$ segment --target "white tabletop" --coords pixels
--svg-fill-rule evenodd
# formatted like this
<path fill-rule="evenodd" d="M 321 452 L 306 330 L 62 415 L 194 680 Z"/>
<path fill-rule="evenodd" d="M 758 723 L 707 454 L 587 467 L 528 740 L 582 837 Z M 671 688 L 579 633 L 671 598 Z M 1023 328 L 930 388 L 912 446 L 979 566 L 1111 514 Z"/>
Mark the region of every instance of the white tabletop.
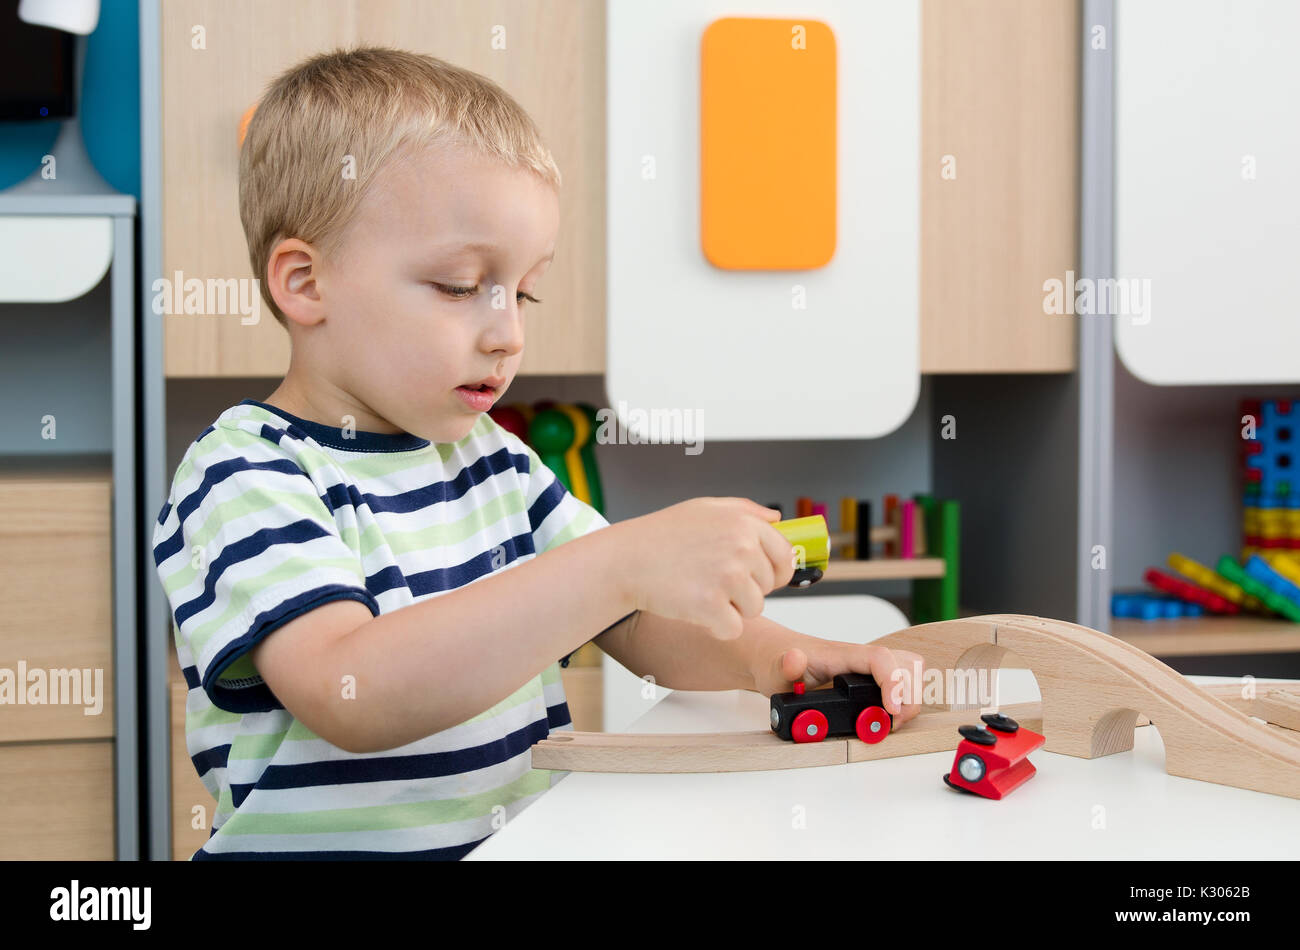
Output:
<path fill-rule="evenodd" d="M 950 790 L 940 778 L 952 768 L 952 751 L 833 766 L 772 771 L 695 774 L 569 773 L 465 859 L 596 858 L 798 859 L 803 858 L 1106 859 L 1300 858 L 1300 801 L 1166 775 L 1162 740 L 1154 726 L 1138 727 L 1133 751 L 1089 760 L 1039 750 L 1030 756 L 1039 773 L 1000 802 Z M 638 720 L 629 731 L 662 733 L 750 730 L 766 725 L 770 701 L 755 692 L 675 692 Z M 1004 704 L 1036 700 L 1038 692 L 1026 670 L 1002 672 L 999 700 Z M 1222 682 L 1219 677 L 1188 677 L 1197 683 Z"/>

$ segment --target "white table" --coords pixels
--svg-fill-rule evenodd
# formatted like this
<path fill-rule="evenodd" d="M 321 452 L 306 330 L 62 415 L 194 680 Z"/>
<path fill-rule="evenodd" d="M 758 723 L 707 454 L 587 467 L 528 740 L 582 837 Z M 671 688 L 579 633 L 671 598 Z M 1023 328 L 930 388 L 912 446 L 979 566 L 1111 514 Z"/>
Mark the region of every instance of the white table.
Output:
<path fill-rule="evenodd" d="M 864 858 L 1032 859 L 1295 859 L 1300 857 L 1300 801 L 1166 775 L 1162 742 L 1155 726 L 1138 727 L 1133 751 L 1090 760 L 1038 751 L 1030 756 L 1039 773 L 1001 802 L 949 790 L 940 777 L 952 767 L 952 751 L 827 767 L 755 772 L 696 774 L 570 773 L 465 859 L 729 858 L 736 859 Z M 746 691 L 708 692 L 675 691 L 638 720 L 629 731 L 658 733 L 749 730 L 765 726 L 769 706 L 767 698 Z M 1037 689 L 1026 670 L 1002 672 L 999 700 L 1004 704 L 1038 699 Z M 1220 677 L 1189 677 L 1196 683 L 1223 682 Z"/>

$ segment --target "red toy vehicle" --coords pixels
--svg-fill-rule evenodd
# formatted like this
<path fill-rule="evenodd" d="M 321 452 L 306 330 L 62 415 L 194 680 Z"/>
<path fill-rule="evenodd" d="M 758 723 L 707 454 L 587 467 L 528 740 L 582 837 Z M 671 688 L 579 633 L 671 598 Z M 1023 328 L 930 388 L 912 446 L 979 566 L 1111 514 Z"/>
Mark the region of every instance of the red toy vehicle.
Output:
<path fill-rule="evenodd" d="M 1000 714 L 986 714 L 981 717 L 986 726 L 964 725 L 958 729 L 964 740 L 958 745 L 951 772 L 943 776 L 945 782 L 952 788 L 999 800 L 1036 774 L 1036 769 L 1028 760 L 1027 755 L 1044 744 L 1045 736 L 1019 726 L 1015 721 Z"/>

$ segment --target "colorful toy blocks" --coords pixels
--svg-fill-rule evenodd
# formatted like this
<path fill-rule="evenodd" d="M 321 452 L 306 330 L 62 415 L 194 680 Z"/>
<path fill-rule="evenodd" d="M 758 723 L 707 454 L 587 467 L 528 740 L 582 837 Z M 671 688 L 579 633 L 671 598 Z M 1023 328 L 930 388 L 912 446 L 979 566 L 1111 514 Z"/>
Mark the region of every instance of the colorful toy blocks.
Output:
<path fill-rule="evenodd" d="M 1217 613 L 1226 614 L 1239 613 L 1239 607 L 1217 594 L 1189 582 L 1165 573 L 1151 567 L 1144 575 L 1144 580 L 1157 589 L 1173 595 L 1183 601 Z"/>
<path fill-rule="evenodd" d="M 1200 616 L 1205 613 L 1205 607 L 1169 596 L 1144 592 L 1118 592 L 1111 595 L 1111 612 L 1114 617 L 1134 619 L 1148 621 Z"/>
<path fill-rule="evenodd" d="M 1275 592 L 1249 574 L 1229 555 L 1223 555 L 1215 566 L 1218 572 L 1238 584 L 1250 594 L 1260 599 L 1270 609 L 1294 621 L 1300 622 L 1300 605 Z"/>
<path fill-rule="evenodd" d="M 1243 482 L 1243 561 L 1259 550 L 1300 549 L 1300 459 L 1300 413 L 1292 402 L 1285 400 L 1245 400 L 1241 406 L 1241 415 L 1254 420 L 1254 439 L 1243 439 L 1240 454 Z"/>

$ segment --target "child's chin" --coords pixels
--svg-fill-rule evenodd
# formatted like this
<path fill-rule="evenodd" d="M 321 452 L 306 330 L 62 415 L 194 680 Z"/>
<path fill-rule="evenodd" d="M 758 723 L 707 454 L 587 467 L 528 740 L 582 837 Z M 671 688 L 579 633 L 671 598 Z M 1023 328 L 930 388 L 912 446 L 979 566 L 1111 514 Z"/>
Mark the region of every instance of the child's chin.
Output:
<path fill-rule="evenodd" d="M 468 411 L 455 420 L 449 420 L 434 428 L 434 434 L 426 437 L 430 441 L 444 443 L 456 442 L 466 437 L 472 430 L 484 413 L 472 411 Z"/>

